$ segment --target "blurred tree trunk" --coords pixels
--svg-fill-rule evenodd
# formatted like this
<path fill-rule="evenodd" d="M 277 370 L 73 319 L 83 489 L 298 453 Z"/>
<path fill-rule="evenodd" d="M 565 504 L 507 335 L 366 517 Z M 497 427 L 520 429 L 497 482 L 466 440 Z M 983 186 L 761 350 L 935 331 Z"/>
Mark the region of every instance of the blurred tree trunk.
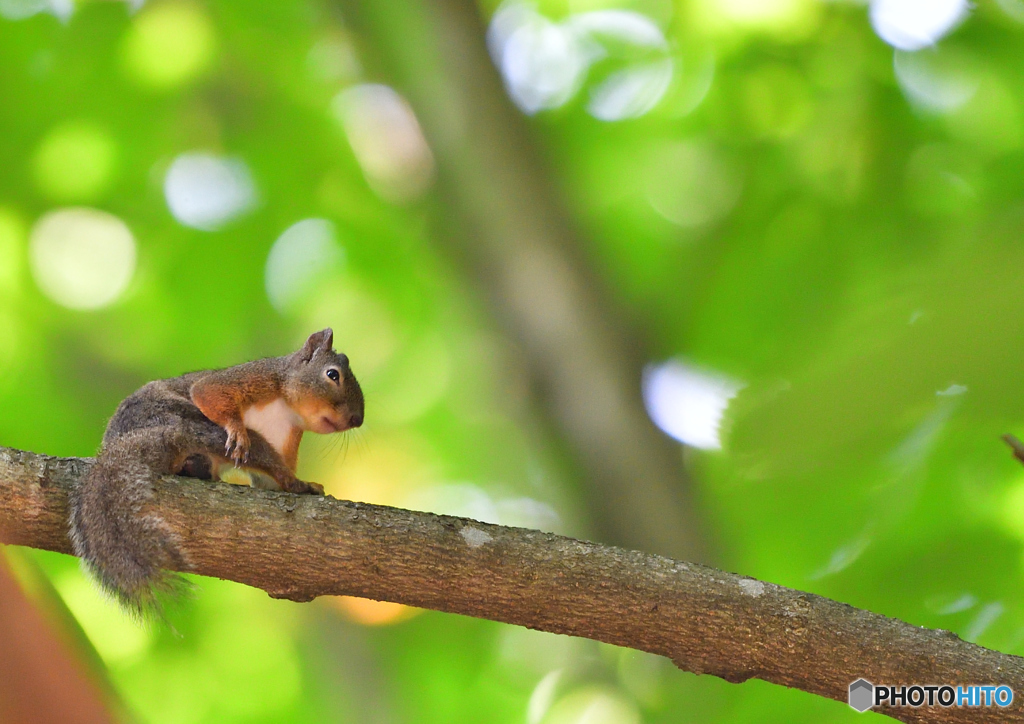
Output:
<path fill-rule="evenodd" d="M 115 721 L 97 683 L 91 679 L 73 653 L 22 591 L 0 551 L 0 722 L 7 724 L 107 724 Z"/>
<path fill-rule="evenodd" d="M 708 560 L 711 546 L 678 446 L 660 433 L 649 420 L 639 393 L 645 346 L 586 263 L 583 244 L 538 153 L 525 120 L 508 99 L 485 46 L 485 27 L 472 0 L 345 0 L 346 15 L 370 46 L 371 61 L 378 61 L 412 103 L 437 158 L 442 195 L 449 217 L 444 220 L 445 238 L 488 295 L 496 313 L 525 355 L 525 362 L 547 410 L 575 456 L 587 480 L 590 511 L 606 541 L 691 560 Z"/>

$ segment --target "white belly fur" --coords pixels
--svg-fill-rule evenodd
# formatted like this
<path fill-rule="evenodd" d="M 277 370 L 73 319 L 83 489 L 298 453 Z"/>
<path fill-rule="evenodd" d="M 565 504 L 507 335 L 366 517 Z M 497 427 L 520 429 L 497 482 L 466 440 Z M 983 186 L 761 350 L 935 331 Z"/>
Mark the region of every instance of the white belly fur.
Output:
<path fill-rule="evenodd" d="M 243 422 L 246 427 L 259 433 L 283 456 L 286 445 L 295 428 L 301 427 L 301 421 L 294 411 L 283 400 L 279 398 L 261 407 L 253 406 L 244 411 L 242 418 Z"/>

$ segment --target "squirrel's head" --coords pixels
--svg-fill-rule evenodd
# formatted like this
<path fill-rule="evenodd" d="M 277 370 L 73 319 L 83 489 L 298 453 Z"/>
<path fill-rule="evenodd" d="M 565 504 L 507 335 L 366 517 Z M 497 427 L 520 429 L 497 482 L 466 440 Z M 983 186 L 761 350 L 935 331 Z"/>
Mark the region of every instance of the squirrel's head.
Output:
<path fill-rule="evenodd" d="M 293 373 L 287 381 L 289 404 L 302 419 L 306 429 L 323 434 L 338 432 L 361 426 L 364 418 L 364 397 L 359 384 L 352 372 L 346 355 L 337 353 L 333 349 L 333 330 L 327 328 L 309 336 L 302 348 L 292 355 L 289 365 Z"/>

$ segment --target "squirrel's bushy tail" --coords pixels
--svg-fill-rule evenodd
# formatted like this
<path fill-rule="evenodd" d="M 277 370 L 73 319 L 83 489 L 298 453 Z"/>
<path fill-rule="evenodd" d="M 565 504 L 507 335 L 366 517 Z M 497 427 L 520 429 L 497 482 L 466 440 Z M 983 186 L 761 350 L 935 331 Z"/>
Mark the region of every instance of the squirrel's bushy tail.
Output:
<path fill-rule="evenodd" d="M 154 485 L 163 472 L 169 472 L 175 447 L 173 431 L 152 428 L 119 437 L 104 446 L 91 470 L 71 494 L 70 535 L 75 552 L 103 589 L 138 619 L 162 617 L 164 600 L 188 588 L 184 579 L 167 571 L 188 568 L 172 531 L 152 508 Z"/>

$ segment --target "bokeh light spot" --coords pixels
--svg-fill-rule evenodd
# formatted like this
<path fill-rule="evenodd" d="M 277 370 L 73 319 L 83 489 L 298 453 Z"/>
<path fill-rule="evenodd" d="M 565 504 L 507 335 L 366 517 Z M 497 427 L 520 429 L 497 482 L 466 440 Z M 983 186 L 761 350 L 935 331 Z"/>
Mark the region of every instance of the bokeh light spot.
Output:
<path fill-rule="evenodd" d="M 579 39 L 559 25 L 542 16 L 526 3 L 515 1 L 503 4 L 493 17 L 488 32 L 488 43 L 495 62 L 501 71 L 509 94 L 520 109 L 529 114 L 563 105 L 574 95 L 581 85 L 591 62 L 590 56 L 598 49 L 579 44 Z"/>
<path fill-rule="evenodd" d="M 692 5 L 698 25 L 716 35 L 735 33 L 761 33 L 787 38 L 803 38 L 815 28 L 820 14 L 817 0 L 699 0 Z"/>
<path fill-rule="evenodd" d="M 33 158 L 33 170 L 36 183 L 40 191 L 49 199 L 60 202 L 87 202 L 96 200 L 108 189 L 116 170 L 117 154 L 117 144 L 110 134 L 96 125 L 83 121 L 71 121 L 53 128 L 42 140 Z"/>
<path fill-rule="evenodd" d="M 736 204 L 742 187 L 740 176 L 726 158 L 711 144 L 700 141 L 682 141 L 660 145 L 652 151 L 645 181 L 646 196 L 653 209 L 666 219 L 680 226 L 690 228 L 703 226 L 722 219 Z"/>
<path fill-rule="evenodd" d="M 397 603 L 347 596 L 337 596 L 329 599 L 345 616 L 354 622 L 368 626 L 380 626 L 391 625 L 405 621 L 421 613 L 421 609 L 416 608 Z"/>
<path fill-rule="evenodd" d="M 887 43 L 898 49 L 906 51 L 916 51 L 933 45 L 963 21 L 969 13 L 970 5 L 967 0 L 872 0 L 870 8 L 871 23 L 877 34 Z"/>
<path fill-rule="evenodd" d="M 202 152 L 191 152 L 179 155 L 171 164 L 164 179 L 164 191 L 167 204 L 173 216 L 183 225 L 206 231 L 213 231 L 252 209 L 256 202 L 256 191 L 248 167 L 240 158 L 225 158 Z"/>
<path fill-rule="evenodd" d="M 549 672 L 541 679 L 532 692 L 528 701 L 527 712 L 527 724 L 539 724 L 550 709 L 556 696 L 563 673 L 563 669 L 556 669 Z"/>
<path fill-rule="evenodd" d="M 1005 14 L 1006 16 L 1019 23 L 1024 23 L 1024 0 L 995 0 L 996 3 Z"/>
<path fill-rule="evenodd" d="M 591 91 L 591 99 L 587 107 L 591 115 L 600 120 L 615 121 L 639 117 L 645 114 L 657 105 L 664 95 L 672 81 L 674 64 L 670 58 L 665 58 L 651 63 L 628 68 L 611 75 Z"/>
<path fill-rule="evenodd" d="M 993 601 L 981 607 L 977 614 L 967 626 L 963 633 L 963 640 L 976 643 L 981 637 L 1002 615 L 1006 609 L 1005 605 L 1000 601 Z"/>
<path fill-rule="evenodd" d="M 531 703 L 537 695 L 536 705 L 529 705 L 528 721 L 535 723 L 540 721 L 562 688 L 557 671 L 573 666 L 580 659 L 589 657 L 592 650 L 590 641 L 536 630 L 509 626 L 501 628 L 497 644 L 496 659 L 505 668 L 550 680 L 543 688 L 539 683 L 531 698 Z"/>
<path fill-rule="evenodd" d="M 680 63 L 672 85 L 667 93 L 665 102 L 671 116 L 678 118 L 684 117 L 700 107 L 709 94 L 716 75 L 716 60 L 713 52 L 705 51 L 689 59 L 685 59 Z"/>
<path fill-rule="evenodd" d="M 30 262 L 33 275 L 40 289 L 53 301 L 71 309 L 92 310 L 110 305 L 122 295 L 132 278 L 136 262 L 136 249 L 134 237 L 124 222 L 112 214 L 91 208 L 77 207 L 52 211 L 41 217 L 33 227 L 30 240 Z"/>
<path fill-rule="evenodd" d="M 649 707 L 663 706 L 664 694 L 663 688 L 667 661 L 664 657 L 638 650 L 623 648 L 618 650 L 618 677 L 621 684 L 636 700 Z"/>
<path fill-rule="evenodd" d="M 422 437 L 412 434 L 375 434 L 373 446 L 353 446 L 345 456 L 343 465 L 337 451 L 330 457 L 331 444 L 351 438 L 352 433 L 346 433 L 346 437 L 307 435 L 303 443 L 303 451 L 319 449 L 323 451 L 318 460 L 304 451 L 300 458 L 300 476 L 321 482 L 328 493 L 340 499 L 355 500 L 384 505 L 408 507 L 407 503 L 414 491 L 435 485 L 434 454 Z"/>
<path fill-rule="evenodd" d="M 1005 531 L 1019 540 L 1024 541 L 1024 476 L 1007 489 L 995 507 L 997 521 Z"/>
<path fill-rule="evenodd" d="M 722 375 L 703 371 L 677 361 L 670 361 L 659 365 L 650 365 L 644 373 L 643 394 L 648 413 L 657 426 L 665 433 L 685 444 L 702 449 L 721 449 L 720 423 L 730 400 L 742 389 L 743 385 Z"/>
<path fill-rule="evenodd" d="M 268 256 L 265 273 L 265 284 L 269 300 L 278 311 L 285 312 L 304 296 L 316 290 L 318 280 L 336 274 L 343 265 L 345 257 L 343 250 L 337 241 L 334 225 L 326 219 L 310 218 L 297 222 L 284 231 L 274 244 Z"/>
<path fill-rule="evenodd" d="M 939 615 L 953 615 L 973 608 L 978 602 L 977 597 L 969 592 L 959 592 L 955 593 L 944 593 L 931 596 L 925 601 L 925 606 L 931 611 Z"/>
<path fill-rule="evenodd" d="M 549 20 L 529 5 L 518 0 L 511 0 L 502 5 L 494 15 L 488 30 L 488 43 L 492 57 L 502 73 L 508 93 L 521 110 L 529 114 L 560 107 L 570 101 L 582 86 L 596 63 L 612 60 L 617 68 L 594 82 L 587 108 L 589 113 L 600 120 L 617 121 L 644 115 L 662 100 L 673 78 L 674 65 L 664 33 L 651 18 L 631 10 L 608 9 L 572 14 L 560 23 Z"/>
<path fill-rule="evenodd" d="M 150 6 L 137 15 L 125 36 L 122 48 L 123 63 L 129 75 L 141 85 L 156 89 L 168 89 L 180 86 L 199 77 L 211 66 L 216 50 L 216 39 L 213 24 L 204 9 L 190 2 L 165 1 Z"/>
<path fill-rule="evenodd" d="M 894 72 L 901 89 L 914 107 L 933 112 L 948 112 L 961 107 L 973 97 L 978 87 L 978 80 L 973 60 L 964 54 L 946 48 L 927 53 L 911 52 L 897 50 L 894 54 Z"/>
<path fill-rule="evenodd" d="M 521 497 L 502 499 L 498 500 L 495 505 L 498 521 L 502 525 L 535 529 L 547 532 L 562 533 L 562 520 L 552 506 L 532 498 Z"/>
<path fill-rule="evenodd" d="M 416 489 L 402 501 L 402 506 L 409 509 L 468 518 L 482 522 L 499 524 L 498 512 L 494 502 L 490 495 L 479 486 L 469 483 L 448 483 Z"/>
<path fill-rule="evenodd" d="M 317 79 L 326 83 L 346 83 L 351 82 L 358 78 L 361 73 L 361 68 L 356 51 L 351 41 L 347 37 L 339 35 L 334 35 L 323 38 L 315 43 L 307 55 L 307 66 L 311 74 Z"/>
<path fill-rule="evenodd" d="M 1020 148 L 1024 141 L 1024 133 L 1019 104 L 1016 95 L 995 72 L 987 72 L 979 75 L 976 90 L 965 103 L 946 114 L 942 119 L 951 135 L 973 146 L 978 150 L 994 155 Z"/>
<path fill-rule="evenodd" d="M 0 16 L 9 20 L 22 20 L 37 14 L 47 12 L 63 21 L 69 19 L 74 11 L 74 0 L 0 0 Z"/>
<path fill-rule="evenodd" d="M 591 89 L 587 110 L 594 117 L 608 122 L 640 117 L 655 107 L 663 98 L 672 80 L 674 72 L 674 60 L 668 53 L 668 43 L 660 27 L 648 17 L 634 11 L 608 9 L 570 15 L 564 24 L 567 32 L 576 37 L 586 49 L 585 59 L 594 62 L 606 57 L 620 56 L 627 61 L 624 67 L 611 73 Z"/>
<path fill-rule="evenodd" d="M 333 110 L 343 126 L 357 160 L 370 186 L 383 198 L 397 202 L 409 200 L 422 194 L 433 181 L 434 160 L 414 113 L 408 103 L 390 87 L 378 84 L 362 84 L 344 90 L 334 99 Z"/>
<path fill-rule="evenodd" d="M 570 692 L 553 704 L 541 721 L 545 724 L 641 724 L 641 716 L 636 706 L 621 693 L 608 687 L 585 686 Z"/>

